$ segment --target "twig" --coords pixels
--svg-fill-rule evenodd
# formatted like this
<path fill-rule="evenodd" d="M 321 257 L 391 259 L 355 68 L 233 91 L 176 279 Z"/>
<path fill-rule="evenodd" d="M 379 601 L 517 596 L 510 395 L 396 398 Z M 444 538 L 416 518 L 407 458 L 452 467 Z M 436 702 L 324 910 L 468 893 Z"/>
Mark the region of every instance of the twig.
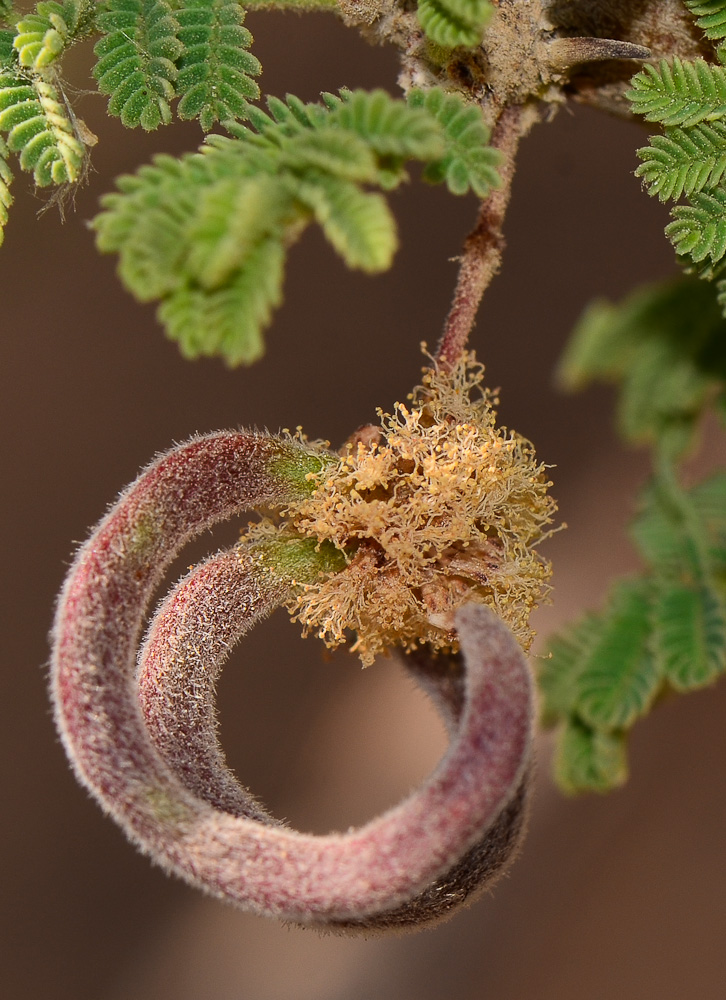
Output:
<path fill-rule="evenodd" d="M 503 110 L 493 130 L 491 145 L 502 152 L 505 158 L 500 171 L 503 183 L 482 203 L 476 225 L 465 241 L 460 261 L 460 268 L 453 300 L 438 347 L 435 360 L 440 367 L 448 369 L 453 367 L 464 352 L 483 295 L 490 282 L 499 269 L 505 244 L 502 232 L 503 221 L 510 198 L 515 165 L 515 153 L 522 134 L 521 125 L 522 109 L 518 106 L 509 106 Z"/>

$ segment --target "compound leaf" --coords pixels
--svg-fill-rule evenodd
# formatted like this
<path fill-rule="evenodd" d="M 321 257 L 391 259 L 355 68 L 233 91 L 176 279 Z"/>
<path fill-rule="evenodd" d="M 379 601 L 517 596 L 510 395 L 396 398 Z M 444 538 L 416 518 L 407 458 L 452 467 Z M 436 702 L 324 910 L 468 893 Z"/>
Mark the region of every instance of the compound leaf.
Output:
<path fill-rule="evenodd" d="M 670 64 L 663 59 L 657 67 L 648 65 L 631 79 L 632 89 L 626 93 L 634 112 L 642 115 L 649 121 L 655 121 L 667 126 L 690 125 L 723 117 L 726 113 L 726 69 L 720 66 L 714 66 L 701 59 L 685 63 L 676 56 Z"/>
<path fill-rule="evenodd" d="M 21 169 L 33 173 L 36 184 L 41 187 L 51 184 L 73 183 L 80 177 L 86 149 L 76 134 L 65 107 L 61 102 L 55 89 L 49 82 L 32 74 L 26 78 L 0 69 L 0 132 L 7 133 L 7 149 L 18 154 Z"/>
<path fill-rule="evenodd" d="M 726 0 L 684 0 L 685 5 L 696 18 L 696 22 L 701 29 L 709 39 L 719 39 L 726 38 Z"/>
<path fill-rule="evenodd" d="M 704 282 L 688 277 L 675 281 L 639 289 L 617 307 L 602 301 L 590 306 L 576 327 L 560 364 L 559 379 L 566 389 L 579 389 L 593 379 L 622 382 L 622 391 L 617 405 L 620 428 L 628 438 L 637 442 L 654 440 L 667 424 L 691 426 L 708 399 L 711 391 L 726 374 L 726 324 L 710 288 Z"/>
<path fill-rule="evenodd" d="M 472 47 L 481 43 L 484 30 L 492 15 L 493 8 L 489 0 L 418 0 L 418 20 L 428 38 L 435 43 L 445 48 L 451 48 L 461 46 Z"/>
<path fill-rule="evenodd" d="M 409 103 L 412 107 L 425 109 L 443 128 L 446 147 L 445 154 L 428 163 L 424 169 L 423 178 L 430 183 L 446 182 L 451 193 L 458 195 L 466 194 L 471 188 L 479 198 L 486 198 L 492 189 L 501 186 L 501 178 L 497 169 L 503 158 L 500 152 L 488 146 L 490 133 L 483 121 L 479 109 L 474 105 L 465 103 L 458 95 L 447 94 L 439 88 L 433 88 L 427 91 L 412 90 L 408 96 Z"/>
<path fill-rule="evenodd" d="M 245 10 L 232 0 L 183 0 L 173 11 L 180 26 L 176 36 L 183 45 L 183 52 L 177 62 L 179 73 L 176 83 L 176 90 L 180 97 L 176 112 L 181 119 L 198 118 L 203 129 L 207 132 L 218 121 L 224 122 L 230 119 L 244 119 L 248 112 L 248 101 L 259 98 L 259 88 L 253 79 L 261 73 L 260 63 L 248 50 L 252 42 L 252 35 L 244 26 Z"/>
<path fill-rule="evenodd" d="M 540 662 L 538 673 L 538 687 L 542 701 L 541 708 L 543 725 L 550 726 L 575 710 L 579 695 L 578 681 L 590 654 L 599 641 L 603 628 L 601 616 L 588 614 L 564 631 L 552 637 L 550 641 L 550 656 Z"/>
<path fill-rule="evenodd" d="M 349 267 L 373 273 L 387 269 L 390 265 L 397 246 L 395 221 L 382 195 L 362 192 L 354 183 L 334 177 L 321 175 L 312 182 L 295 186 L 297 198 L 312 210 L 314 216 L 327 238 Z"/>
<path fill-rule="evenodd" d="M 224 357 L 229 364 L 252 363 L 265 351 L 261 331 L 268 324 L 273 308 L 280 304 L 285 254 L 283 246 L 275 239 L 267 239 L 257 244 L 245 259 L 245 267 L 234 274 L 228 283 L 211 291 L 187 285 L 167 298 L 160 308 L 159 314 L 167 329 L 168 336 L 178 342 L 182 354 L 188 358 L 217 355 Z"/>
<path fill-rule="evenodd" d="M 95 11 L 91 0 L 65 0 L 61 3 L 54 0 L 45 0 L 36 5 L 35 11 L 26 15 L 16 25 L 16 33 L 13 44 L 18 54 L 18 61 L 20 66 L 38 70 L 42 70 L 53 64 L 65 50 L 71 42 L 87 34 L 92 28 Z"/>
<path fill-rule="evenodd" d="M 712 263 L 716 263 L 722 259 L 726 253 L 726 190 L 717 188 L 712 191 L 696 193 L 691 197 L 692 205 L 674 207 L 672 211 L 674 221 L 667 225 L 665 232 L 679 254 L 688 256 L 697 263 L 709 258 Z"/>
<path fill-rule="evenodd" d="M 636 170 L 636 176 L 641 177 L 652 195 L 657 195 L 661 201 L 676 200 L 685 195 L 690 196 L 707 188 L 712 188 L 719 184 L 726 170 L 726 122 L 716 121 L 710 124 L 703 123 L 689 128 L 678 127 L 667 130 L 665 135 L 655 135 L 650 138 L 650 145 L 637 151 L 642 162 Z"/>
<path fill-rule="evenodd" d="M 168 0 L 106 0 L 104 11 L 97 16 L 97 26 L 107 33 L 95 46 L 94 51 L 98 59 L 93 71 L 100 92 L 110 96 L 108 112 L 119 117 L 126 127 L 140 126 L 148 132 L 171 121 L 170 101 L 176 94 L 174 85 L 178 75 L 176 61 L 184 52 L 184 46 L 179 38 L 180 25 Z"/>
<path fill-rule="evenodd" d="M 13 177 L 12 172 L 7 162 L 8 152 L 7 145 L 1 137 L 0 140 L 0 246 L 4 239 L 4 229 L 8 219 L 8 209 L 12 205 L 13 199 L 10 189 Z"/>

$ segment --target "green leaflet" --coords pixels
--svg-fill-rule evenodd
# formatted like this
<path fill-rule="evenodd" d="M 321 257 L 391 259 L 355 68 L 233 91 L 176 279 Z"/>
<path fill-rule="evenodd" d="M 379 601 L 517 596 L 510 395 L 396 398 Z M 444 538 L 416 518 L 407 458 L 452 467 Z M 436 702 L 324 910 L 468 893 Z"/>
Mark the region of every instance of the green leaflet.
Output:
<path fill-rule="evenodd" d="M 719 39 L 726 38 L 726 0 L 684 0 L 685 5 L 696 18 L 696 22 L 701 29 L 709 39 Z"/>
<path fill-rule="evenodd" d="M 726 253 L 726 190 L 717 188 L 711 192 L 700 192 L 692 196 L 692 204 L 687 206 L 678 206 L 672 210 L 673 221 L 666 228 L 666 234 L 679 254 L 689 256 L 696 264 L 708 258 L 714 264 L 722 259 Z"/>
<path fill-rule="evenodd" d="M 544 718 L 550 725 L 559 717 L 576 716 L 590 728 L 606 731 L 627 729 L 649 708 L 660 682 L 658 670 L 649 649 L 650 627 L 650 586 L 642 580 L 623 581 L 615 588 L 605 611 L 598 615 L 588 615 L 572 628 L 552 639 L 550 658 L 540 672 L 540 683 L 544 696 Z"/>
<path fill-rule="evenodd" d="M 466 104 L 455 95 L 447 94 L 438 88 L 427 91 L 413 89 L 408 96 L 409 106 L 426 109 L 443 128 L 446 142 L 445 155 L 427 164 L 422 175 L 429 183 L 445 182 L 451 193 L 458 195 L 466 194 L 470 188 L 482 199 L 488 196 L 491 189 L 501 186 L 501 179 L 497 170 L 503 159 L 500 152 L 488 146 L 490 134 L 475 106 Z"/>
<path fill-rule="evenodd" d="M 93 0 L 65 0 L 61 3 L 54 0 L 46 0 L 37 4 L 35 11 L 27 15 L 17 23 L 14 47 L 17 51 L 19 65 L 37 70 L 45 69 L 56 61 L 62 54 L 70 43 L 87 34 L 92 29 L 95 12 Z"/>
<path fill-rule="evenodd" d="M 676 56 L 670 64 L 663 59 L 658 67 L 648 65 L 631 79 L 632 89 L 626 93 L 634 112 L 643 115 L 648 121 L 659 122 L 666 126 L 691 125 L 720 118 L 726 115 L 726 68 L 712 65 L 701 59 L 685 63 Z"/>
<path fill-rule="evenodd" d="M 272 179 L 263 175 L 247 179 L 242 183 L 235 179 L 223 180 L 203 191 L 200 202 L 188 231 L 189 252 L 187 258 L 188 269 L 202 288 L 211 290 L 222 286 L 246 265 L 246 260 L 256 245 L 267 240 L 275 226 L 284 224 L 283 213 L 289 208 L 286 200 Z"/>
<path fill-rule="evenodd" d="M 551 656 L 540 669 L 539 683 L 544 725 L 560 727 L 555 767 L 558 782 L 569 792 L 589 790 L 604 791 L 619 784 L 625 777 L 624 737 L 636 719 L 646 713 L 661 691 L 668 687 L 683 692 L 712 683 L 726 668 L 726 474 L 720 473 L 686 493 L 672 480 L 672 471 L 656 479 L 643 495 L 640 512 L 633 525 L 633 535 L 649 568 L 641 577 L 617 584 L 604 611 L 587 615 L 551 640 Z"/>
<path fill-rule="evenodd" d="M 159 311 L 160 320 L 165 323 L 169 337 L 178 341 L 182 354 L 188 358 L 203 356 L 221 356 L 231 365 L 242 363 L 250 364 L 262 355 L 264 348 L 261 332 L 269 321 L 273 308 L 280 304 L 285 250 L 278 241 L 268 238 L 258 243 L 246 257 L 244 269 L 237 271 L 227 283 L 211 292 L 189 286 L 184 287 L 164 301 Z"/>
<path fill-rule="evenodd" d="M 0 246 L 4 239 L 4 228 L 8 219 L 8 210 L 13 201 L 13 197 L 9 190 L 13 177 L 12 172 L 7 161 L 8 151 L 6 143 L 0 137 Z"/>
<path fill-rule="evenodd" d="M 326 237 L 348 266 L 370 273 L 376 273 L 389 268 L 397 246 L 395 221 L 382 195 L 362 192 L 352 181 L 324 175 L 310 177 L 310 183 L 296 185 L 296 197 L 311 210 L 315 219 L 320 225 Z"/>
<path fill-rule="evenodd" d="M 541 698 L 542 721 L 545 726 L 552 726 L 562 717 L 567 717 L 575 710 L 578 699 L 578 683 L 590 650 L 594 649 L 601 636 L 603 625 L 600 615 L 587 614 L 571 627 L 549 639 L 550 653 L 548 658 L 541 661 L 538 671 L 538 686 Z"/>
<path fill-rule="evenodd" d="M 651 487 L 642 496 L 639 512 L 631 525 L 630 533 L 646 563 L 659 576 L 676 579 L 686 574 L 692 577 L 698 574 L 699 550 L 706 542 L 700 535 L 696 543 L 691 535 L 694 526 L 698 529 L 700 525 L 691 518 L 687 526 L 684 519 L 668 508 L 660 499 L 656 490 Z"/>
<path fill-rule="evenodd" d="M 230 364 L 253 361 L 262 353 L 262 331 L 279 301 L 285 255 L 307 224 L 315 220 L 347 265 L 373 274 L 389 267 L 398 242 L 394 220 L 382 195 L 362 188 L 363 184 L 389 189 L 406 179 L 405 164 L 409 159 L 440 160 L 446 155 L 448 137 L 440 122 L 424 107 L 410 107 L 382 92 L 347 91 L 338 96 L 325 94 L 321 103 L 306 104 L 291 96 L 285 101 L 270 97 L 267 113 L 251 104 L 246 111 L 249 125 L 227 122 L 232 137 L 211 135 L 200 153 L 178 158 L 160 157 L 133 176 L 119 179 L 117 192 L 104 198 L 103 211 L 94 222 L 100 250 L 119 253 L 119 272 L 126 286 L 142 301 L 162 299 L 160 316 L 186 355 L 219 354 Z M 486 130 L 475 130 L 469 108 L 463 120 L 471 149 L 487 140 Z M 263 262 L 270 265 L 270 281 L 261 279 Z M 456 108 L 449 104 L 451 120 L 464 105 L 456 98 Z M 210 323 L 215 315 L 226 332 L 218 333 Z M 257 275 L 257 281 L 247 280 L 250 267 Z"/>
<path fill-rule="evenodd" d="M 610 730 L 629 728 L 637 718 L 647 711 L 654 697 L 660 681 L 658 666 L 649 650 L 650 626 L 650 588 L 642 581 L 628 581 L 619 584 L 602 619 L 600 632 L 591 648 L 585 654 L 577 683 L 575 711 L 581 720 L 595 729 Z"/>
<path fill-rule="evenodd" d="M 666 233 L 687 268 L 694 263 L 702 278 L 717 281 L 717 301 L 726 314 L 726 280 L 713 268 L 726 257 L 726 189 L 722 184 L 726 169 L 726 122 L 721 120 L 726 113 L 726 67 L 713 65 L 701 59 L 686 63 L 675 57 L 672 63 L 661 61 L 658 67 L 647 66 L 631 80 L 632 88 L 628 93 L 634 111 L 665 126 L 665 135 L 651 136 L 649 145 L 637 150 L 641 162 L 636 171 L 652 195 L 656 195 L 663 201 L 688 196 L 691 204 L 674 207 Z M 691 2 L 685 1 L 708 37 L 716 39 L 726 37 L 726 2 Z M 726 49 L 722 46 L 717 53 L 722 62 L 726 59 Z"/>
<path fill-rule="evenodd" d="M 654 441 L 668 424 L 681 423 L 685 429 L 696 421 L 714 390 L 726 376 L 726 323 L 708 286 L 691 277 L 639 289 L 618 306 L 600 301 L 588 308 L 575 328 L 559 367 L 559 382 L 567 389 L 579 389 L 593 380 L 622 382 L 622 387 L 617 406 L 619 426 L 625 436 L 635 442 Z M 689 439 L 685 433 L 683 444 Z"/>
<path fill-rule="evenodd" d="M 100 92 L 110 96 L 108 112 L 119 117 L 124 125 L 152 130 L 171 121 L 170 101 L 176 94 L 174 85 L 178 75 L 176 60 L 184 53 L 184 47 L 178 36 L 180 26 L 167 0 L 107 0 L 104 11 L 97 16 L 97 27 L 108 33 L 95 45 L 94 51 L 98 60 L 93 71 Z"/>
<path fill-rule="evenodd" d="M 0 132 L 7 133 L 7 148 L 18 154 L 21 169 L 33 173 L 35 182 L 39 187 L 75 182 L 80 176 L 85 152 L 83 144 L 76 136 L 66 110 L 53 86 L 39 77 L 20 77 L 11 72 L 0 70 Z"/>
<path fill-rule="evenodd" d="M 451 48 L 461 46 L 472 47 L 481 43 L 484 29 L 491 18 L 493 8 L 489 0 L 418 0 L 418 20 L 427 36 L 431 41 L 445 48 Z"/>
<path fill-rule="evenodd" d="M 719 184 L 726 170 L 726 122 L 716 121 L 710 124 L 703 123 L 689 128 L 678 127 L 667 129 L 665 136 L 655 135 L 650 138 L 650 145 L 636 151 L 642 161 L 635 173 L 648 185 L 650 194 L 658 196 L 661 201 L 676 200 L 685 194 L 689 196 Z"/>
<path fill-rule="evenodd" d="M 178 60 L 179 74 L 175 85 L 180 98 L 176 112 L 181 119 L 199 118 L 202 128 L 208 132 L 216 122 L 247 117 L 248 101 L 259 98 L 259 88 L 252 78 L 260 74 L 261 68 L 258 60 L 247 51 L 252 41 L 251 33 L 243 26 L 245 11 L 236 3 L 229 0 L 187 0 L 174 8 L 174 14 L 180 26 L 177 35 L 184 48 Z"/>
<path fill-rule="evenodd" d="M 673 582 L 663 583 L 654 603 L 653 620 L 653 648 L 660 671 L 671 686 L 679 691 L 687 691 L 712 683 L 720 673 L 726 672 L 726 607 L 723 600 L 708 580 L 688 584 Z"/>
<path fill-rule="evenodd" d="M 604 793 L 620 786 L 628 779 L 625 738 L 622 733 L 593 730 L 577 719 L 571 719 L 566 722 L 558 735 L 554 761 L 554 776 L 561 790 L 568 794 L 576 794 L 583 791 Z"/>

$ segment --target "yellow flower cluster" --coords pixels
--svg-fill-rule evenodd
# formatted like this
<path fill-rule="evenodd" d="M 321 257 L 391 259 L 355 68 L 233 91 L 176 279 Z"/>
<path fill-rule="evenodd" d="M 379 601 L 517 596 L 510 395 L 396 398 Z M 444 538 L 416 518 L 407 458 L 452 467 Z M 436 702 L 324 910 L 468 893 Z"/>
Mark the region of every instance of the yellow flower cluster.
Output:
<path fill-rule="evenodd" d="M 424 370 L 423 384 L 413 391 L 410 407 L 397 403 L 393 415 L 379 413 L 381 426 L 346 447 L 340 463 L 314 475 L 317 486 L 309 499 L 288 513 L 287 526 L 301 535 L 332 543 L 346 554 L 347 564 L 342 571 L 300 589 L 289 608 L 307 633 L 314 632 L 332 647 L 356 636 L 353 646 L 365 664 L 394 644 L 409 649 L 426 642 L 436 649 L 457 649 L 452 614 L 462 604 L 475 600 L 493 607 L 513 630 L 526 649 L 532 642 L 529 614 L 546 595 L 552 566 L 532 548 L 548 535 L 556 505 L 546 492 L 550 486 L 544 465 L 537 462 L 532 445 L 517 434 L 495 426 L 497 399 L 482 386 L 483 368 L 468 354 L 453 371 Z"/>

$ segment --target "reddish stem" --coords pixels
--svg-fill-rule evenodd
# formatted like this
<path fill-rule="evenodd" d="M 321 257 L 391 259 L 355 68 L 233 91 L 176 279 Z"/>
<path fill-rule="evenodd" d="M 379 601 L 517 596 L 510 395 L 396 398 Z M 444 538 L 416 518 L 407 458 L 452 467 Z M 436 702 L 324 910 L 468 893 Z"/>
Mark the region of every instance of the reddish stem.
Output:
<path fill-rule="evenodd" d="M 508 105 L 502 112 L 492 132 L 491 145 L 505 155 L 500 171 L 502 185 L 493 191 L 481 205 L 476 225 L 464 243 L 454 297 L 437 350 L 435 360 L 440 368 L 452 370 L 465 351 L 483 294 L 500 267 L 505 243 L 502 231 L 503 223 L 510 198 L 515 166 L 515 153 L 522 133 L 521 126 L 522 108 Z"/>

